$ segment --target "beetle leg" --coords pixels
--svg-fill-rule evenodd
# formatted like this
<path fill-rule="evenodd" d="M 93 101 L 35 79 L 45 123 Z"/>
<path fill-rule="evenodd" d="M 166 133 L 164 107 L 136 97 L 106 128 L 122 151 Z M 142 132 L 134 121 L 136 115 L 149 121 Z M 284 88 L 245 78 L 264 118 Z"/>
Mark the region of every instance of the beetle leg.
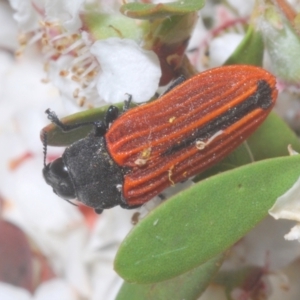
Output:
<path fill-rule="evenodd" d="M 116 106 L 110 106 L 107 111 L 105 117 L 105 121 L 107 128 L 108 128 L 110 124 L 118 118 L 119 110 Z"/>
<path fill-rule="evenodd" d="M 159 195 L 158 193 L 158 197 L 160 198 L 160 200 L 164 201 L 162 200 L 166 200 L 166 196 L 164 194 L 160 193 Z"/>
<path fill-rule="evenodd" d="M 128 98 L 127 100 L 124 100 L 123 112 L 126 112 L 130 107 L 131 102 L 132 98 L 132 95 L 128 94 L 125 94 L 129 97 Z"/>
<path fill-rule="evenodd" d="M 95 121 L 85 122 L 67 125 L 62 123 L 57 116 L 55 112 L 54 112 L 49 109 L 48 109 L 44 112 L 48 115 L 48 119 L 54 124 L 58 127 L 64 132 L 72 131 L 73 130 L 84 126 L 93 125 L 95 128 L 95 136 L 104 136 L 108 127 L 103 121 Z"/>
<path fill-rule="evenodd" d="M 101 120 L 100 121 L 96 121 L 92 123 L 94 126 L 94 132 L 95 136 L 100 137 L 100 136 L 104 136 L 108 128 L 107 127 L 105 123 Z"/>
<path fill-rule="evenodd" d="M 103 209 L 97 209 L 99 208 L 95 209 L 94 208 L 95 213 L 100 214 L 103 212 Z"/>
<path fill-rule="evenodd" d="M 130 206 L 127 204 L 123 203 L 119 205 L 121 206 L 121 207 L 125 209 L 133 209 L 141 207 L 144 203 L 139 205 L 131 206 Z"/>
<path fill-rule="evenodd" d="M 180 75 L 179 77 L 174 80 L 171 84 L 161 96 L 165 95 L 166 94 L 174 88 L 185 81 L 186 79 L 184 75 Z"/>
<path fill-rule="evenodd" d="M 67 125 L 62 123 L 57 116 L 55 112 L 54 112 L 49 109 L 48 109 L 44 112 L 48 115 L 48 119 L 54 124 L 58 127 L 64 132 L 72 131 L 73 130 L 84 126 L 91 125 L 95 125 L 96 122 L 85 122 L 73 124 Z"/>

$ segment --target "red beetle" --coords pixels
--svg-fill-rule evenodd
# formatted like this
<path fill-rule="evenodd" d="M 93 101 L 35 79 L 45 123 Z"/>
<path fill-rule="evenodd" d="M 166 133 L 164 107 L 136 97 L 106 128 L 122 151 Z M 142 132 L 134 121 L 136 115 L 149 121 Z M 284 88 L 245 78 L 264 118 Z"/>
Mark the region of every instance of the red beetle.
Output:
<path fill-rule="evenodd" d="M 64 199 L 76 198 L 85 204 L 94 208 L 97 213 L 101 213 L 104 209 L 119 205 L 124 208 L 138 207 L 160 193 L 166 188 L 201 172 L 220 161 L 243 142 L 264 120 L 274 105 L 277 97 L 276 81 L 275 77 L 262 68 L 245 65 L 236 65 L 215 68 L 196 75 L 173 88 L 157 100 L 129 110 L 118 117 L 118 109 L 113 106 L 109 108 L 104 121 L 92 122 L 94 129 L 89 135 L 66 148 L 62 157 L 44 167 L 43 172 L 46 182 L 53 187 L 54 192 Z M 88 122 L 72 125 L 63 125 L 54 113 L 47 109 L 48 118 L 64 131 L 92 124 Z"/>

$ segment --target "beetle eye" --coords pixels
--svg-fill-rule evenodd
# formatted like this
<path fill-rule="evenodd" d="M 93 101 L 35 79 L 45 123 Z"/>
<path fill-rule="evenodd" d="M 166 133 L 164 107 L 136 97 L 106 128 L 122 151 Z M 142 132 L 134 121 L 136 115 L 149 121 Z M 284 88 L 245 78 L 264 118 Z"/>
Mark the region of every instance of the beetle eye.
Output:
<path fill-rule="evenodd" d="M 76 196 L 73 184 L 69 175 L 69 174 L 68 170 L 63 161 L 61 157 L 44 167 L 43 171 L 43 175 L 46 182 L 48 184 L 52 187 L 55 194 L 64 199 L 72 199 L 76 197 Z"/>

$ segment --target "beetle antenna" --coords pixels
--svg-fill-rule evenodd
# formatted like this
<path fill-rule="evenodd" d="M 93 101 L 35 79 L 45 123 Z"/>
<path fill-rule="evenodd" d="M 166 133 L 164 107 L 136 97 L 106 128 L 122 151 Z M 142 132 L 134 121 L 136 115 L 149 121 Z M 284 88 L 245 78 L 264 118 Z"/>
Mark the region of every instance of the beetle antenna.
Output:
<path fill-rule="evenodd" d="M 43 146 L 44 162 L 44 167 L 46 167 L 46 163 L 47 151 L 47 133 L 45 130 L 43 133 Z"/>
<path fill-rule="evenodd" d="M 127 93 L 124 94 L 128 96 L 128 99 L 126 100 L 124 100 L 123 111 L 124 112 L 126 112 L 130 107 L 130 106 L 132 99 L 132 95 Z"/>

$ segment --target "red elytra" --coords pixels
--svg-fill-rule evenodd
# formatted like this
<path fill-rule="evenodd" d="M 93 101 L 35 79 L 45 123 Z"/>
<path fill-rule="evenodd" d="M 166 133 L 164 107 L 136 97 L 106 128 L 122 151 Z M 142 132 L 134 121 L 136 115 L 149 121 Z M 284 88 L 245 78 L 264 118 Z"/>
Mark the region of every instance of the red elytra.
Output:
<path fill-rule="evenodd" d="M 244 65 L 235 65 L 212 69 L 201 73 L 187 80 L 156 101 L 130 110 L 122 115 L 114 122 L 105 136 L 108 152 L 117 164 L 132 169 L 124 176 L 123 193 L 124 197 L 129 205 L 138 205 L 147 201 L 162 191 L 167 187 L 199 173 L 213 165 L 222 159 L 243 142 L 263 121 L 271 110 L 277 97 L 276 81 L 275 77 L 265 70 L 257 67 Z"/>

